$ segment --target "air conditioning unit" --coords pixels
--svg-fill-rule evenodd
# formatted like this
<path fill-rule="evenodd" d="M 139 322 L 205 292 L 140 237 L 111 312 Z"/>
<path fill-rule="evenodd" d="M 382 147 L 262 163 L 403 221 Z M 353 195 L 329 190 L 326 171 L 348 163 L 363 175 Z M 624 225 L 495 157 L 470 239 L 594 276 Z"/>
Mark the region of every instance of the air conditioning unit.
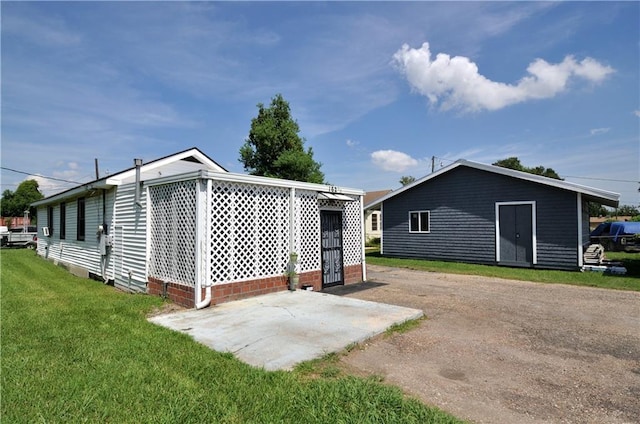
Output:
<path fill-rule="evenodd" d="M 43 230 L 43 234 L 45 237 L 49 237 L 50 235 L 49 228 L 47 227 L 43 227 L 42 230 Z"/>

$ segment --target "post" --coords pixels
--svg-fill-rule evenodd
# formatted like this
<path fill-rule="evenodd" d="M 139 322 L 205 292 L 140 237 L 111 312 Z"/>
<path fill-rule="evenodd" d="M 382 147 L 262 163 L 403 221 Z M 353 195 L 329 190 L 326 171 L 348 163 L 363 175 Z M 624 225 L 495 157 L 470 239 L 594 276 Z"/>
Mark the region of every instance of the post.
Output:
<path fill-rule="evenodd" d="M 435 156 L 432 156 L 431 161 L 431 172 L 432 174 L 435 170 Z"/>

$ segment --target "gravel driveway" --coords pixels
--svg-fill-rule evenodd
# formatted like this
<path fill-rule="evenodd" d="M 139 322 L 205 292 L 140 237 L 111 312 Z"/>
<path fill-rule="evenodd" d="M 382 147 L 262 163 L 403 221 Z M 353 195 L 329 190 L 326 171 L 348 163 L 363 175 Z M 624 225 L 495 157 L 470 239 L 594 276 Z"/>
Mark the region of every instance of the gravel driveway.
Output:
<path fill-rule="evenodd" d="M 369 282 L 336 288 L 328 292 L 347 296 L 422 309 L 428 318 L 419 327 L 407 333 L 374 339 L 342 357 L 343 365 L 356 373 L 382 375 L 388 383 L 399 386 L 408 393 L 464 419 L 479 423 L 640 423 L 640 293 L 503 280 L 484 277 L 454 275 L 406 270 L 368 265 Z"/>

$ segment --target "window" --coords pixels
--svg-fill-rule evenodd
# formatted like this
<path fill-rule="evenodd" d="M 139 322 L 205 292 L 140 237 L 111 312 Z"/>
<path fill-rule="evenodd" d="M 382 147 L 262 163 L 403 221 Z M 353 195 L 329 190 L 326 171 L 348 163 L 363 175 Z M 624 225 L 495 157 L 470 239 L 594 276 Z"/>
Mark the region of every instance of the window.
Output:
<path fill-rule="evenodd" d="M 430 211 L 409 211 L 409 226 L 410 224 L 409 232 L 416 233 L 430 233 Z"/>
<path fill-rule="evenodd" d="M 47 220 L 48 234 L 49 236 L 53 236 L 53 227 L 54 229 L 53 220 L 54 220 L 53 207 L 48 205 L 47 210 Z"/>
<path fill-rule="evenodd" d="M 378 213 L 374 212 L 371 216 L 371 230 L 374 231 L 378 231 L 378 220 L 379 216 Z"/>
<path fill-rule="evenodd" d="M 60 205 L 60 239 L 65 239 L 66 235 L 66 204 L 67 203 L 63 202 Z"/>
<path fill-rule="evenodd" d="M 77 201 L 77 240 L 81 241 L 85 241 L 85 198 L 79 198 Z"/>

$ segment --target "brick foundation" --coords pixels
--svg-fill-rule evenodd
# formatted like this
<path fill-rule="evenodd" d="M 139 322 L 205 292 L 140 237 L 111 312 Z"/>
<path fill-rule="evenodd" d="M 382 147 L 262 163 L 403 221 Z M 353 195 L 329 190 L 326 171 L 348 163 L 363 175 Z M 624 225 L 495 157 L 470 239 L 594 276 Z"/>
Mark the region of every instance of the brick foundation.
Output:
<path fill-rule="evenodd" d="M 356 265 L 352 265 L 344 268 L 344 280 L 345 284 L 349 284 L 361 282 L 363 281 L 362 264 L 358 264 Z"/>
<path fill-rule="evenodd" d="M 212 305 L 280 291 L 288 290 L 288 280 L 286 276 L 277 276 L 248 281 L 244 281 L 219 285 L 211 287 L 212 295 Z M 147 294 L 161 296 L 165 295 L 175 303 L 188 308 L 193 308 L 195 304 L 194 288 L 173 283 L 165 283 L 157 278 L 148 277 Z M 319 270 L 300 274 L 298 289 L 303 286 L 312 286 L 314 291 L 322 291 L 322 274 Z M 362 265 L 353 265 L 344 268 L 344 277 L 345 285 L 362 281 Z M 206 293 L 203 288 L 202 293 L 203 300 Z"/>

